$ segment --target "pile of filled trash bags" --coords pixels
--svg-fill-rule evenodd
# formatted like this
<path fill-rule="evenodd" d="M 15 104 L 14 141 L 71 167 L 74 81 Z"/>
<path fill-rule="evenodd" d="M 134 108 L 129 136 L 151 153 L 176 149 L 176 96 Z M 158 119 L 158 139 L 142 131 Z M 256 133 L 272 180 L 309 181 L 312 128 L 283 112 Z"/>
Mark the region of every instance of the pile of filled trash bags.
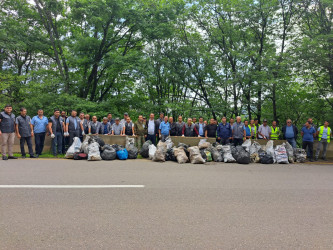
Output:
<path fill-rule="evenodd" d="M 213 161 L 218 162 L 247 164 L 251 163 L 274 164 L 274 163 L 285 164 L 297 162 L 298 163 L 304 163 L 306 160 L 306 154 L 305 150 L 298 148 L 293 149 L 291 145 L 287 142 L 280 145 L 274 145 L 274 141 L 270 140 L 264 146 L 255 141 L 247 140 L 240 146 L 234 146 L 233 144 L 225 145 L 221 145 L 217 142 L 212 144 L 205 139 L 201 139 L 197 146 L 190 146 L 180 142 L 176 147 L 170 138 L 167 138 L 165 142 L 159 141 L 156 147 L 150 140 L 146 141 L 139 152 L 135 144 L 134 138 L 126 137 L 126 143 L 125 147 L 117 144 L 110 145 L 105 143 L 99 136 L 86 136 L 85 140 L 81 143 L 79 138 L 75 137 L 73 143 L 67 151 L 65 158 L 77 160 L 87 159 L 88 161 L 136 159 L 139 153 L 143 157 L 158 162 L 173 161 L 181 164 L 185 163 L 200 164 Z"/>
<path fill-rule="evenodd" d="M 115 144 L 111 145 L 105 143 L 100 137 L 96 136 L 86 136 L 84 141 L 82 143 L 78 137 L 75 137 L 72 145 L 71 145 L 66 153 L 65 158 L 69 159 L 80 160 L 85 159 L 89 161 L 112 160 L 118 159 L 121 160 L 132 159 L 136 159 L 138 154 L 138 150 L 135 146 L 135 142 L 134 138 L 126 137 L 126 147 L 119 145 Z"/>
<path fill-rule="evenodd" d="M 306 152 L 302 149 L 293 149 L 291 145 L 287 142 L 280 145 L 274 145 L 274 141 L 268 141 L 265 146 L 261 146 L 258 142 L 247 140 L 240 146 L 226 145 L 221 145 L 217 142 L 212 144 L 205 139 L 201 139 L 197 146 L 191 146 L 181 143 L 178 144 L 178 146 L 174 146 L 170 137 L 165 142 L 159 141 L 156 148 L 151 141 L 146 141 L 141 149 L 140 154 L 142 157 L 150 159 L 157 162 L 174 161 L 180 164 L 189 162 L 193 164 L 201 164 L 212 161 L 216 162 L 235 163 L 245 164 L 254 163 L 270 164 L 277 163 L 282 164 L 295 163 L 293 162 L 302 163 L 306 161 Z"/>

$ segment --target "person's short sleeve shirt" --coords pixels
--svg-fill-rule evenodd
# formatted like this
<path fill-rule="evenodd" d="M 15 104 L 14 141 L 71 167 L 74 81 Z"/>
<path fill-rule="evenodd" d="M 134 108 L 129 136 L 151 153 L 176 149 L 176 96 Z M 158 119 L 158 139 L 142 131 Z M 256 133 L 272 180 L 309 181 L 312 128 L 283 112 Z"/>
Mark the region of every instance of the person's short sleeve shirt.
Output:
<path fill-rule="evenodd" d="M 303 141 L 308 142 L 313 142 L 314 140 L 313 134 L 317 132 L 316 131 L 313 127 L 308 128 L 304 126 L 302 129 L 303 135 Z"/>

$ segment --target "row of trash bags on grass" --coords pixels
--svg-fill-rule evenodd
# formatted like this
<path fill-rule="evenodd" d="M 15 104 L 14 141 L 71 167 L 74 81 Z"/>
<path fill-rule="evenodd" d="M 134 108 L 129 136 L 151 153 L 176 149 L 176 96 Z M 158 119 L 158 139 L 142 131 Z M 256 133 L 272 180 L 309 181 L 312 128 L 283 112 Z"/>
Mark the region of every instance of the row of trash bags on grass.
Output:
<path fill-rule="evenodd" d="M 120 145 L 115 144 L 111 145 L 105 143 L 100 137 L 96 136 L 86 136 L 85 140 L 81 143 L 80 139 L 77 137 L 75 137 L 72 145 L 71 145 L 66 153 L 65 158 L 69 159 L 80 160 L 87 159 L 88 161 L 113 160 L 117 159 L 121 160 L 132 159 L 136 159 L 138 154 L 138 150 L 134 144 L 135 142 L 133 138 L 126 137 L 126 146 L 124 147 Z"/>
<path fill-rule="evenodd" d="M 251 140 L 247 140 L 240 146 L 233 146 L 232 144 L 226 145 L 221 145 L 217 143 L 212 144 L 206 141 L 206 139 L 201 139 L 197 146 L 191 146 L 181 143 L 178 144 L 178 146 L 174 146 L 170 137 L 165 142 L 159 141 L 156 148 L 151 141 L 146 141 L 143 146 L 140 152 L 141 156 L 157 162 L 174 161 L 180 164 L 189 162 L 193 164 L 201 164 L 212 161 L 217 162 L 233 163 L 236 162 L 242 164 L 256 163 L 269 164 L 277 163 L 284 164 L 292 163 L 296 162 L 301 163 L 305 162 L 306 158 L 306 152 L 302 149 L 293 149 L 291 145 L 287 142 L 280 145 L 276 145 L 274 148 L 274 141 L 268 141 L 266 145 L 262 146 L 257 142 L 251 142 Z"/>

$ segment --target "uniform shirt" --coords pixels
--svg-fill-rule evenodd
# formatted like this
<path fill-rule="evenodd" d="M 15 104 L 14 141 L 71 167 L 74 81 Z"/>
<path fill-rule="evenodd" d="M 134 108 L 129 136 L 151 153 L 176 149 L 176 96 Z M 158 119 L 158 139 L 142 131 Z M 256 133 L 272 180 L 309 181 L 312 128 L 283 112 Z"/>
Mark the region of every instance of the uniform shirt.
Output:
<path fill-rule="evenodd" d="M 264 126 L 265 125 L 260 125 L 259 130 L 257 130 L 267 138 L 269 138 L 270 132 L 271 134 L 271 129 L 268 125 Z M 259 133 L 258 136 L 260 139 L 264 139 L 263 138 Z"/>
<path fill-rule="evenodd" d="M 164 135 L 169 135 L 170 127 L 170 126 L 169 122 L 167 122 L 165 123 L 164 121 L 160 123 L 159 128 L 161 130 L 161 134 Z"/>
<path fill-rule="evenodd" d="M 112 126 L 112 131 L 114 131 L 114 135 L 120 135 L 122 130 L 123 130 L 123 126 L 124 128 L 123 124 L 119 123 L 118 126 L 115 122 Z"/>
<path fill-rule="evenodd" d="M 74 119 L 74 125 L 75 131 L 77 128 L 78 124 L 77 123 L 77 119 Z M 69 118 L 66 119 L 66 124 L 69 124 Z M 75 116 L 75 118 L 76 118 L 76 117 Z"/>
<path fill-rule="evenodd" d="M 313 142 L 314 140 L 313 134 L 317 132 L 316 131 L 313 127 L 311 127 L 308 129 L 307 127 L 303 127 L 301 131 L 303 132 L 303 141 L 308 142 Z"/>
<path fill-rule="evenodd" d="M 46 131 L 46 126 L 48 125 L 48 121 L 47 117 L 43 116 L 42 119 L 37 115 L 32 118 L 31 123 L 34 127 L 34 133 L 45 133 Z"/>
<path fill-rule="evenodd" d="M 242 122 L 238 123 L 237 122 L 233 124 L 233 128 L 232 129 L 233 133 L 233 137 L 237 139 L 242 139 L 244 136 L 244 124 Z"/>
<path fill-rule="evenodd" d="M 224 123 L 226 124 L 220 123 L 219 124 L 217 129 L 217 133 L 218 137 L 226 139 L 227 138 L 233 137 L 232 136 L 232 128 L 229 123 Z"/>
<path fill-rule="evenodd" d="M 16 119 L 16 124 L 18 125 L 19 133 L 21 136 L 22 137 L 30 137 L 31 135 L 31 130 L 30 126 L 31 122 L 31 118 L 28 116 L 18 116 Z"/>

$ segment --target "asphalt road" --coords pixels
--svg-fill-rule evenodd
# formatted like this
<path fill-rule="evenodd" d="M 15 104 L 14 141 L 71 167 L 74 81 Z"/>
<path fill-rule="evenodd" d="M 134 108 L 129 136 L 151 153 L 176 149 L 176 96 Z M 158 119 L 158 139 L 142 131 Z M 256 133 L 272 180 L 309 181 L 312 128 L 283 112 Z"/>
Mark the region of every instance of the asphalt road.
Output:
<path fill-rule="evenodd" d="M 0 249 L 332 249 L 333 243 L 333 164 L 319 165 L 312 164 L 292 165 L 259 165 L 218 164 L 198 165 L 170 163 L 156 163 L 146 160 L 135 160 L 104 162 L 95 162 L 64 160 L 18 160 L 0 161 L 0 185 L 145 185 L 141 188 L 42 188 L 0 188 Z"/>

